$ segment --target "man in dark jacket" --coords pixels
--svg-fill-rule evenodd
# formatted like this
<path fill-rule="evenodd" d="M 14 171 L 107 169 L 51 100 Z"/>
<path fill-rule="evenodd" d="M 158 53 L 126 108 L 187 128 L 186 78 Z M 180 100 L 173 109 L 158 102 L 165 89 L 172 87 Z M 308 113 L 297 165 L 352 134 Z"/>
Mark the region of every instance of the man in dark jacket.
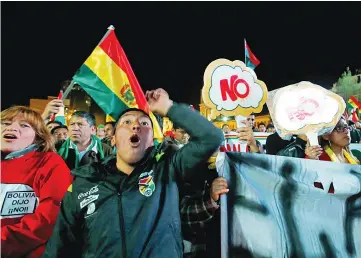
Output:
<path fill-rule="evenodd" d="M 75 179 L 62 201 L 61 208 L 52 236 L 48 243 L 43 257 L 121 257 L 125 258 L 146 257 L 182 257 L 182 242 L 178 187 L 194 173 L 196 166 L 206 161 L 222 142 L 224 134 L 207 120 L 184 105 L 173 104 L 164 90 L 160 89 L 145 93 L 151 111 L 160 115 L 169 117 L 173 121 L 177 123 L 191 135 L 192 140 L 180 150 L 174 151 L 170 147 L 166 153 L 162 151 L 163 145 L 153 148 L 153 130 L 150 118 L 145 112 L 137 109 L 131 109 L 122 113 L 117 123 L 115 135 L 111 140 L 116 143 L 117 152 L 116 157 L 110 157 L 101 163 L 94 163 L 72 171 Z"/>
<path fill-rule="evenodd" d="M 361 143 L 361 137 L 360 122 L 356 122 L 356 123 L 352 121 L 348 121 L 350 127 L 350 131 L 351 143 Z"/>
<path fill-rule="evenodd" d="M 67 140 L 60 142 L 56 142 L 55 146 L 58 153 L 64 160 L 69 168 L 72 169 L 104 159 L 104 158 L 113 154 L 112 148 L 106 144 L 102 143 L 100 139 L 94 135 L 96 129 L 95 126 L 95 116 L 87 112 L 81 111 L 77 111 L 73 113 L 69 123 L 69 137 Z"/>
<path fill-rule="evenodd" d="M 305 152 L 307 141 L 307 136 L 305 135 L 298 135 L 295 140 L 295 141 L 291 143 L 277 153 L 278 156 L 283 156 L 299 158 L 305 158 Z"/>
<path fill-rule="evenodd" d="M 270 155 L 276 155 L 279 151 L 284 149 L 285 148 L 295 140 L 292 137 L 291 140 L 285 140 L 281 138 L 277 132 L 275 132 L 267 137 L 266 142 L 266 153 Z"/>

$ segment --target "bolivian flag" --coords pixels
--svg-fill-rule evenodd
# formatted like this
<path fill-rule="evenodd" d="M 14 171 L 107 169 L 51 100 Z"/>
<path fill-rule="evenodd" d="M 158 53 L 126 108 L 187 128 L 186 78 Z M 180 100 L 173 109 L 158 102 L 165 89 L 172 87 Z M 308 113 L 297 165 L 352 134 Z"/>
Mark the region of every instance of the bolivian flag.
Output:
<path fill-rule="evenodd" d="M 354 122 L 358 122 L 359 118 L 357 113 L 357 109 L 359 112 L 361 109 L 361 103 L 353 96 L 351 96 L 348 101 L 347 104 L 347 108 L 349 115 L 349 120 L 353 121 Z"/>
<path fill-rule="evenodd" d="M 163 138 L 162 132 L 158 123 L 154 115 L 150 111 L 144 94 L 127 58 L 124 51 L 119 42 L 115 34 L 113 26 L 110 26 L 105 36 L 77 72 L 73 78 L 74 82 L 80 85 L 94 100 L 105 113 L 115 120 L 116 120 L 124 109 L 136 107 L 145 111 L 149 114 L 152 120 L 154 128 L 154 138 L 159 139 Z"/>

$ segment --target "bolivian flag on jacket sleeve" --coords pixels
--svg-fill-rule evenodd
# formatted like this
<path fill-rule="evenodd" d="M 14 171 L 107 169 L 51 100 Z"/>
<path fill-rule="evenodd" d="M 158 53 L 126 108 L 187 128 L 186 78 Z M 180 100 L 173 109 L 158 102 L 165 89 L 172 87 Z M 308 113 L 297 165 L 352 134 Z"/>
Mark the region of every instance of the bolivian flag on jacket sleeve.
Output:
<path fill-rule="evenodd" d="M 135 107 L 143 110 L 149 114 L 153 122 L 154 138 L 159 139 L 163 138 L 162 132 L 158 123 L 154 115 L 149 110 L 145 96 L 127 58 L 124 51 L 115 35 L 114 28 L 110 27 L 107 34 L 91 54 L 73 77 L 74 82 L 80 85 L 94 100 L 104 112 L 115 120 L 119 117 L 120 113 L 125 109 Z"/>

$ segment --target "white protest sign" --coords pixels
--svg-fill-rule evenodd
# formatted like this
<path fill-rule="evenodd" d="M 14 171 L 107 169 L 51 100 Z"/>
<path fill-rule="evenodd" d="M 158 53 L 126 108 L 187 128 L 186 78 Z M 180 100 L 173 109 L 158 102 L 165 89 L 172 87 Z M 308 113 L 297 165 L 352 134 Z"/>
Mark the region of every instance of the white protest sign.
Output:
<path fill-rule="evenodd" d="M 30 186 L 22 184 L 6 184 L 2 183 L 1 186 L 0 204 L 1 208 L 1 218 L 12 218 L 21 217 L 27 214 L 33 214 L 38 204 L 38 199 L 34 191 Z"/>
<path fill-rule="evenodd" d="M 243 116 L 247 116 L 253 113 L 258 113 L 262 111 L 263 106 L 267 100 L 268 92 L 265 83 L 257 79 L 255 72 L 250 68 L 249 68 L 242 62 L 237 60 L 232 62 L 232 61 L 225 59 L 217 59 L 209 64 L 204 74 L 204 85 L 202 89 L 202 98 L 205 105 L 211 109 L 211 117 L 215 117 L 218 115 L 222 114 L 226 116 L 235 116 L 239 115 Z"/>
<path fill-rule="evenodd" d="M 331 132 L 341 117 L 345 109 L 345 103 L 341 96 L 336 94 L 310 82 L 303 82 L 287 86 L 277 90 L 270 92 L 269 97 L 267 101 L 267 105 L 275 127 L 280 136 L 285 139 L 294 134 L 299 135 L 307 135 L 310 141 L 311 145 L 318 145 L 317 136 L 319 136 Z"/>

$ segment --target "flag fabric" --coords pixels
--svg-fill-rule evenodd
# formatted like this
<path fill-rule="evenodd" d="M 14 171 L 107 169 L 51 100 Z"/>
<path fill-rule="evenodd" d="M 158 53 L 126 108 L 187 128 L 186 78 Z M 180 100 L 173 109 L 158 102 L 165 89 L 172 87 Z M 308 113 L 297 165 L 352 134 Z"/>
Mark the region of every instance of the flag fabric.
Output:
<path fill-rule="evenodd" d="M 361 229 L 360 204 L 361 166 L 342 163 L 321 161 L 252 153 L 225 152 L 218 154 L 216 164 L 217 172 L 229 182 L 229 192 L 221 197 L 220 205 L 221 219 L 221 246 L 222 258 L 231 257 L 343 257 L 352 258 L 361 257 Z"/>
<path fill-rule="evenodd" d="M 153 123 L 154 138 L 162 139 L 163 135 L 159 125 L 153 113 L 149 109 L 146 98 L 123 50 L 114 32 L 114 27 L 108 27 L 108 32 L 102 40 L 96 47 L 91 54 L 73 77 L 74 82 L 81 86 L 94 100 L 104 112 L 110 116 L 113 120 L 117 119 L 122 111 L 129 108 L 138 108 L 143 110 L 150 115 Z"/>
<path fill-rule="evenodd" d="M 115 121 L 111 116 L 107 114 L 106 117 L 106 122 L 115 122 Z"/>
<path fill-rule="evenodd" d="M 348 101 L 348 102 L 352 107 L 357 109 L 361 109 L 361 103 L 353 96 L 351 96 Z"/>
<path fill-rule="evenodd" d="M 358 114 L 359 110 L 361 110 L 361 103 L 353 96 L 351 96 L 347 102 L 346 107 L 348 114 L 348 120 L 355 122 L 359 121 L 359 117 Z"/>
<path fill-rule="evenodd" d="M 246 41 L 247 40 L 244 40 L 245 56 L 245 63 L 247 67 L 249 67 L 254 70 L 260 63 L 260 62 L 257 58 L 253 53 L 249 47 Z"/>

